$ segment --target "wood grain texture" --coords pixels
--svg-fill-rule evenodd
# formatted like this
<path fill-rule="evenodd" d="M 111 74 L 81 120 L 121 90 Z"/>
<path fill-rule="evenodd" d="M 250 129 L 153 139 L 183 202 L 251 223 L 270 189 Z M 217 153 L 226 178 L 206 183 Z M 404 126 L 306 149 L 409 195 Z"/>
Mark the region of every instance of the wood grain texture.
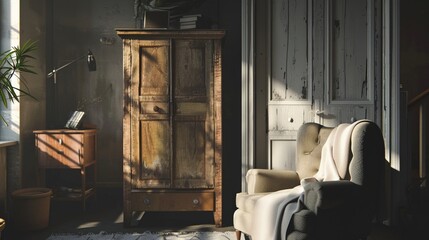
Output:
<path fill-rule="evenodd" d="M 222 39 L 225 34 L 225 30 L 188 30 L 184 31 L 178 30 L 167 30 L 169 31 L 161 30 L 143 30 L 132 28 L 119 28 L 115 30 L 119 36 L 124 39 L 151 39 L 155 40 L 164 39 L 206 39 L 211 40 L 218 39 Z"/>
<path fill-rule="evenodd" d="M 124 225 L 131 224 L 133 213 L 139 211 L 172 211 L 176 210 L 203 211 L 214 211 L 215 222 L 220 226 L 222 222 L 222 170 L 221 85 L 221 40 L 225 32 L 216 30 L 192 31 L 155 31 L 119 30 L 117 34 L 124 39 L 124 91 L 125 99 L 124 120 Z M 188 200 L 197 196 L 205 196 L 203 205 L 196 207 L 195 200 L 190 206 Z M 154 197 L 150 204 L 157 207 L 147 208 L 147 196 Z M 186 191 L 179 195 L 175 195 L 178 191 Z M 176 201 L 172 201 L 171 197 L 179 197 Z M 155 189 L 158 193 L 153 195 Z"/>
<path fill-rule="evenodd" d="M 367 90 L 367 65 L 368 59 L 367 52 L 367 27 L 369 23 L 367 21 L 367 1 L 355 0 L 334 0 L 332 3 L 332 61 L 332 100 L 337 100 L 342 101 L 347 100 L 351 101 L 362 100 L 367 100 L 368 95 Z"/>
<path fill-rule="evenodd" d="M 325 9 L 326 0 L 313 0 L 313 37 L 312 42 L 313 50 L 313 76 L 311 89 L 313 98 L 313 109 L 318 110 L 323 109 L 323 104 L 327 98 L 325 90 L 326 82 L 326 60 L 325 62 L 327 48 L 326 47 L 325 39 L 326 29 Z M 315 121 L 320 121 L 320 118 L 315 117 Z"/>
<path fill-rule="evenodd" d="M 309 84 L 308 67 L 308 61 L 307 57 L 308 53 L 307 1 L 293 0 L 286 0 L 282 1 L 273 1 L 272 8 L 272 26 L 271 47 L 276 51 L 272 51 L 271 62 L 271 101 L 300 100 L 306 100 L 308 97 Z"/>
<path fill-rule="evenodd" d="M 131 219 L 132 211 L 130 207 L 130 195 L 132 187 L 131 184 L 131 168 L 132 170 L 131 161 L 132 158 L 131 153 L 131 101 L 132 103 L 131 94 L 131 52 L 131 40 L 127 39 L 123 39 L 123 72 L 124 90 L 123 112 L 124 110 L 123 119 L 123 199 L 124 225 L 129 226 L 131 223 Z"/>
<path fill-rule="evenodd" d="M 213 62 L 214 70 L 214 78 L 213 85 L 214 93 L 213 97 L 214 101 L 214 108 L 213 110 L 215 122 L 214 131 L 215 136 L 214 157 L 215 164 L 214 168 L 215 174 L 215 203 L 214 220 L 216 226 L 223 226 L 222 219 L 222 54 L 221 56 L 222 45 L 220 40 L 216 40 L 214 43 L 214 64 Z"/>
<path fill-rule="evenodd" d="M 207 63 L 205 55 L 206 55 L 206 45 L 210 46 L 211 41 L 199 40 L 178 40 L 174 42 L 174 70 L 175 74 L 174 83 L 174 94 L 176 97 L 181 96 L 206 96 L 206 75 L 205 75 L 207 67 L 205 65 L 211 62 Z M 209 56 L 211 55 L 209 51 Z"/>
<path fill-rule="evenodd" d="M 377 29 L 373 27 L 375 17 L 374 0 L 317 0 L 309 1 L 287 0 L 274 0 L 267 4 L 269 11 L 268 17 L 269 31 L 267 51 L 269 52 L 268 77 L 269 92 L 265 130 L 268 135 L 267 144 L 268 155 L 267 168 L 278 167 L 292 168 L 294 164 L 290 153 L 291 149 L 289 141 L 295 140 L 297 130 L 303 123 L 315 121 L 328 126 L 335 126 L 340 123 L 351 122 L 362 118 L 375 119 L 374 90 L 377 86 L 374 62 L 376 39 L 370 36 L 377 36 Z"/>
<path fill-rule="evenodd" d="M 96 162 L 95 153 L 95 130 L 74 130 L 70 131 L 64 130 L 46 130 L 48 131 L 38 130 L 34 131 L 35 137 L 35 142 L 38 161 L 41 168 L 83 168 Z"/>
<path fill-rule="evenodd" d="M 139 95 L 148 96 L 164 96 L 169 94 L 169 41 L 147 41 L 144 40 L 140 41 L 135 41 L 135 47 L 134 51 L 138 51 L 139 53 L 138 58 L 139 56 L 138 62 L 135 63 L 132 65 L 139 68 L 134 70 L 138 71 L 137 75 L 142 79 L 139 85 Z M 138 63 L 138 66 L 134 65 Z"/>

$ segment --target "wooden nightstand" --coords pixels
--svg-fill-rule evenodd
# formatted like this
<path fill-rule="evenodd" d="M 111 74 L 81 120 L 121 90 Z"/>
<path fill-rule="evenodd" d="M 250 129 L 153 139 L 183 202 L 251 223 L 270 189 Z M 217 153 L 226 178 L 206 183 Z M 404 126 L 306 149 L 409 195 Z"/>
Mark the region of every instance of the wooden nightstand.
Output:
<path fill-rule="evenodd" d="M 86 208 L 86 201 L 90 196 L 95 196 L 96 190 L 96 129 L 77 130 L 65 129 L 57 129 L 55 130 L 34 130 L 35 138 L 36 154 L 40 170 L 41 183 L 53 189 L 54 193 L 54 200 L 77 201 L 81 201 L 84 212 Z M 50 181 L 46 176 L 47 170 L 52 171 L 79 171 L 80 179 L 75 180 L 79 185 L 66 186 L 74 181 L 68 178 L 66 182 L 57 179 Z"/>

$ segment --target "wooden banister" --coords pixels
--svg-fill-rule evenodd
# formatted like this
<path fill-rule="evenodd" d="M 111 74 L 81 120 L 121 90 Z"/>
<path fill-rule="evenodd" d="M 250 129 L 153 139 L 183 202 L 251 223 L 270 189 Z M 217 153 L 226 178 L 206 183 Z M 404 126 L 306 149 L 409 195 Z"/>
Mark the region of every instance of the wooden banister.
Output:
<path fill-rule="evenodd" d="M 429 88 L 427 89 L 421 93 L 419 94 L 415 97 L 409 101 L 408 106 L 410 106 L 418 102 L 422 99 L 427 95 L 429 95 Z"/>
<path fill-rule="evenodd" d="M 418 128 L 418 149 L 419 171 L 419 175 L 420 179 L 425 179 L 427 176 L 427 162 L 428 152 L 427 148 L 428 140 L 427 131 L 428 133 L 428 128 L 426 123 L 428 118 L 428 113 L 429 99 L 425 97 L 429 96 L 429 88 L 428 88 L 413 98 L 408 102 L 408 110 L 412 106 L 417 105 L 418 111 L 417 124 L 413 123 L 412 125 Z"/>

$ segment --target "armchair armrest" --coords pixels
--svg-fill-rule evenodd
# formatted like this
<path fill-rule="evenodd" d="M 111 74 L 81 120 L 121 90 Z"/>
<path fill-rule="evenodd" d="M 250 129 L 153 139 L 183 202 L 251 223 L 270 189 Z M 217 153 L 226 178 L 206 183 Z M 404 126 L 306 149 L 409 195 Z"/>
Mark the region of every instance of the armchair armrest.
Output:
<path fill-rule="evenodd" d="M 304 185 L 304 204 L 306 207 L 317 215 L 321 211 L 328 209 L 338 208 L 342 208 L 348 206 L 351 208 L 356 208 L 363 199 L 362 193 L 363 195 L 362 187 L 350 181 L 344 180 L 339 181 L 313 182 Z"/>
<path fill-rule="evenodd" d="M 247 173 L 246 178 L 248 185 L 248 194 L 267 192 L 271 192 L 284 189 L 292 188 L 300 184 L 300 180 L 298 175 L 295 171 L 283 170 L 254 169 L 250 169 Z"/>
<path fill-rule="evenodd" d="M 340 237 L 335 239 L 363 239 L 367 236 L 371 229 L 371 217 L 372 219 L 371 207 L 367 202 L 372 200 L 366 195 L 362 186 L 346 180 L 340 181 L 312 182 L 304 186 L 304 204 L 306 208 L 316 214 L 317 218 L 316 227 L 320 235 L 328 237 L 332 233 L 328 231 L 324 231 L 324 229 L 329 229 L 329 226 L 336 226 L 338 230 L 336 234 Z M 321 239 L 327 239 L 322 237 Z"/>

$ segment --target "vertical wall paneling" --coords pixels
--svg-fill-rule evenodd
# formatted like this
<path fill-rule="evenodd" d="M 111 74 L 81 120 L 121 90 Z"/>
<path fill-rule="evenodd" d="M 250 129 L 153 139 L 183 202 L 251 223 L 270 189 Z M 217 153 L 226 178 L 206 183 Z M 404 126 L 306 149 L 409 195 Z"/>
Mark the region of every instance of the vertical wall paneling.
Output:
<path fill-rule="evenodd" d="M 291 149 L 295 149 L 296 147 L 296 141 L 294 140 L 289 140 L 285 139 L 287 140 L 278 140 L 272 141 L 271 146 L 272 147 L 271 151 L 272 155 L 272 168 L 275 169 L 296 169 L 295 156 L 295 151 L 290 151 Z"/>
<path fill-rule="evenodd" d="M 373 98 L 372 86 L 374 81 L 373 66 L 374 57 L 373 54 L 373 47 L 374 43 L 373 38 L 373 1 L 349 0 L 331 0 L 327 5 L 327 37 L 327 41 L 329 48 L 327 59 L 329 69 L 327 78 L 329 85 L 328 94 L 330 102 L 339 103 L 371 102 Z"/>
<path fill-rule="evenodd" d="M 352 122 L 363 118 L 374 119 L 375 115 L 374 111 L 375 97 L 374 87 L 376 82 L 374 52 L 375 39 L 374 6 L 374 0 L 361 1 L 361 0 L 331 0 L 326 1 L 325 10 L 326 35 L 325 46 L 326 50 L 325 57 L 326 100 L 321 109 L 317 113 L 322 124 L 333 126 L 345 122 Z"/>
<path fill-rule="evenodd" d="M 296 132 L 304 122 L 317 122 L 327 126 L 335 126 L 341 123 L 351 122 L 364 118 L 373 120 L 380 115 L 380 105 L 375 105 L 380 103 L 381 76 L 380 37 L 381 30 L 379 0 L 272 0 L 265 2 L 256 2 L 255 18 L 259 19 L 255 26 L 255 90 L 255 112 L 257 116 L 265 115 L 260 106 L 266 103 L 266 117 L 267 127 L 263 126 L 259 118 L 255 116 L 255 134 L 260 133 L 262 129 L 267 133 L 265 142 L 259 141 L 260 137 L 256 137 L 255 166 L 265 168 L 293 168 Z M 267 155 L 261 157 L 260 145 L 266 146 Z M 258 84 L 267 86 L 266 97 Z M 265 97 L 265 103 L 261 97 Z"/>
<path fill-rule="evenodd" d="M 302 104 L 311 100 L 311 91 L 308 89 L 311 84 L 311 65 L 311 47 L 309 47 L 309 39 L 311 39 L 311 25 L 311 18 L 307 19 L 312 14 L 308 14 L 310 1 L 290 0 L 273 0 L 270 10 L 271 25 L 270 42 L 271 46 L 270 67 L 270 101 L 294 103 Z"/>
<path fill-rule="evenodd" d="M 254 1 L 255 3 L 254 7 L 257 12 L 257 21 L 254 22 L 255 33 L 259 33 L 254 35 L 254 65 L 254 86 L 253 90 L 255 99 L 254 112 L 255 129 L 254 136 L 255 140 L 254 151 L 254 156 L 255 162 L 254 167 L 259 168 L 268 168 L 268 162 L 267 157 L 269 152 L 267 143 L 268 135 L 268 104 L 269 98 L 268 81 L 270 73 L 268 69 L 269 41 L 269 37 L 270 21 L 268 16 L 269 12 L 270 1 Z"/>
<path fill-rule="evenodd" d="M 313 0 L 313 11 L 312 48 L 315 51 L 312 51 L 313 59 L 312 67 L 313 78 L 312 93 L 313 109 L 315 109 L 315 122 L 322 122 L 322 115 L 321 109 L 323 109 L 324 100 L 326 99 L 324 88 L 326 80 L 325 68 L 326 44 L 325 33 L 326 29 L 325 16 L 325 10 L 326 0 Z"/>
<path fill-rule="evenodd" d="M 305 122 L 314 121 L 314 115 L 312 110 L 313 90 L 313 69 L 312 65 L 313 53 L 312 43 L 313 25 L 312 0 L 305 1 L 299 0 L 272 0 L 269 5 L 268 10 L 268 17 L 270 25 L 268 35 L 268 52 L 267 56 L 268 66 L 268 153 L 268 168 L 294 168 L 295 156 L 294 158 L 296 133 L 299 127 Z"/>
<path fill-rule="evenodd" d="M 405 131 L 401 127 L 400 111 L 407 112 L 407 110 L 400 107 L 400 96 L 399 53 L 399 0 L 383 0 L 383 54 L 382 67 L 383 89 L 383 102 L 382 115 L 383 123 L 382 128 L 385 142 L 386 152 L 385 156 L 386 160 L 390 165 L 386 172 L 386 200 L 387 217 L 386 224 L 393 225 L 400 223 L 400 218 L 398 209 L 404 205 L 404 187 L 400 185 L 407 182 L 406 174 L 410 170 L 405 162 L 401 163 L 401 154 L 403 157 L 405 153 L 401 152 L 401 139 L 400 132 Z M 403 160 L 407 159 L 405 156 Z"/>
<path fill-rule="evenodd" d="M 383 110 L 383 118 L 384 122 L 383 131 L 385 135 L 386 146 L 390 151 L 386 152 L 386 159 L 391 163 L 391 167 L 397 170 L 400 170 L 400 166 L 399 151 L 400 153 L 399 133 L 396 129 L 400 129 L 399 114 L 399 97 L 400 91 L 399 87 L 400 83 L 399 74 L 399 5 L 398 1 L 384 1 L 385 7 L 384 6 L 383 41 L 384 46 L 383 73 L 383 81 L 385 84 L 383 90 L 383 99 L 385 103 Z"/>
<path fill-rule="evenodd" d="M 241 170 L 242 180 L 242 190 L 246 190 L 246 185 L 245 176 L 248 170 L 254 166 L 254 135 L 253 116 L 254 118 L 253 109 L 254 103 L 253 88 L 254 84 L 253 80 L 254 68 L 253 70 L 254 40 L 254 0 L 242 0 L 242 54 L 242 67 L 241 71 L 242 81 L 242 130 L 241 129 L 242 137 L 242 166 Z"/>

